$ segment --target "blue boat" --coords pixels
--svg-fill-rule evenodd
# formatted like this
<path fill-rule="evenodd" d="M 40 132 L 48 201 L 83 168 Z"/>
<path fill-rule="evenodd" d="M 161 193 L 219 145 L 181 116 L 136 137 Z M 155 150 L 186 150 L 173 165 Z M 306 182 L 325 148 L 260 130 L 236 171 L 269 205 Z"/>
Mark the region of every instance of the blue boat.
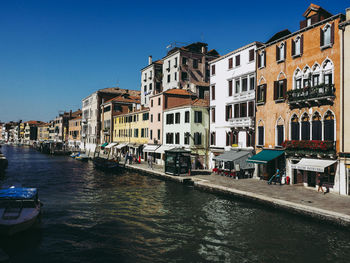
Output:
<path fill-rule="evenodd" d="M 37 223 L 40 219 L 41 213 L 41 209 L 42 205 L 38 197 L 38 192 L 36 188 L 21 188 L 12 187 L 5 189 L 0 189 L 0 234 L 5 235 L 12 235 L 25 230 L 31 227 Z"/>

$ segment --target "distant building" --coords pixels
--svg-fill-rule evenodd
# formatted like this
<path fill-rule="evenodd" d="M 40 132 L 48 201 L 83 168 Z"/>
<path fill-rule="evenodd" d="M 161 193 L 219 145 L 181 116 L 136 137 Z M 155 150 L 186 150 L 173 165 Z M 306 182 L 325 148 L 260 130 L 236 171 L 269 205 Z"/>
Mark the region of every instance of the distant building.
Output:
<path fill-rule="evenodd" d="M 69 119 L 68 134 L 68 146 L 74 149 L 78 149 L 80 148 L 81 140 L 81 122 L 82 116 L 79 116 L 70 120 Z"/>
<path fill-rule="evenodd" d="M 38 133 L 37 140 L 40 141 L 44 141 L 49 140 L 49 130 L 50 124 L 48 123 L 43 123 L 38 125 Z"/>

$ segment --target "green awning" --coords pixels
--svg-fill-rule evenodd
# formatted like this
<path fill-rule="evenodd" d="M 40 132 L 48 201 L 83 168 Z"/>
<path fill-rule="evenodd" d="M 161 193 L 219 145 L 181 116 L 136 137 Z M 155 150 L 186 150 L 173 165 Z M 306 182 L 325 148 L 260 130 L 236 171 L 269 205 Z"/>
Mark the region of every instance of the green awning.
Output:
<path fill-rule="evenodd" d="M 109 144 L 106 142 L 105 143 L 101 145 L 101 147 L 105 147 Z"/>
<path fill-rule="evenodd" d="M 284 154 L 284 151 L 282 150 L 262 150 L 261 152 L 253 156 L 246 161 L 248 162 L 255 163 L 266 164 L 270 161 L 271 161 L 277 158 L 283 154 Z"/>

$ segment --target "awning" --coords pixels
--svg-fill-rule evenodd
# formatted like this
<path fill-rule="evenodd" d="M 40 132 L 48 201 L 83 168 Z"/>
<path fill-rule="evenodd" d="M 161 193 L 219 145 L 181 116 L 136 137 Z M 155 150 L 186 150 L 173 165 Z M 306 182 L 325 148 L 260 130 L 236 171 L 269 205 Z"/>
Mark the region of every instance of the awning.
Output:
<path fill-rule="evenodd" d="M 116 149 L 121 149 L 126 146 L 127 146 L 127 143 L 122 143 L 118 145 L 117 144 Z"/>
<path fill-rule="evenodd" d="M 128 144 L 127 145 L 127 146 L 132 148 L 136 148 L 136 149 L 140 147 L 142 145 L 135 143 L 130 143 Z"/>
<path fill-rule="evenodd" d="M 297 164 L 291 164 L 291 168 L 294 169 L 304 170 L 308 171 L 323 172 L 325 168 L 335 163 L 337 161 L 333 160 L 315 159 L 302 158 Z"/>
<path fill-rule="evenodd" d="M 165 145 L 161 145 L 160 147 L 155 150 L 155 153 L 165 153 L 165 151 L 167 151 L 175 147 L 173 146 Z"/>
<path fill-rule="evenodd" d="M 265 149 L 267 150 L 263 150 L 259 153 L 251 157 L 246 161 L 248 162 L 255 163 L 266 164 L 270 161 L 271 161 L 277 158 L 283 154 L 284 154 L 284 151 L 282 150 L 269 150 Z"/>
<path fill-rule="evenodd" d="M 119 143 L 111 143 L 105 147 L 107 149 L 111 148 L 117 145 Z"/>
<path fill-rule="evenodd" d="M 160 148 L 160 145 L 156 145 L 148 144 L 143 148 L 143 152 L 154 152 L 159 146 Z"/>
<path fill-rule="evenodd" d="M 213 157 L 213 160 L 222 161 L 233 161 L 242 157 L 250 154 L 252 152 L 244 151 L 239 151 L 232 150 L 228 151 L 223 153 L 223 154 Z"/>
<path fill-rule="evenodd" d="M 105 147 L 109 144 L 106 142 L 103 144 L 99 146 L 101 147 Z"/>

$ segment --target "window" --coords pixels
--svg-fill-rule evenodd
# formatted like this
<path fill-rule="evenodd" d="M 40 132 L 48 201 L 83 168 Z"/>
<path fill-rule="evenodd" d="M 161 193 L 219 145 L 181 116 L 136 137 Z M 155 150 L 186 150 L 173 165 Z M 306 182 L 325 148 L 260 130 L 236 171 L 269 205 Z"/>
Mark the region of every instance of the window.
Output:
<path fill-rule="evenodd" d="M 211 111 L 211 115 L 212 123 L 215 123 L 215 108 L 212 108 Z"/>
<path fill-rule="evenodd" d="M 323 48 L 331 46 L 334 42 L 334 24 L 330 25 L 328 24 L 323 28 L 324 29 L 320 28 L 320 43 L 321 49 L 323 46 Z"/>
<path fill-rule="evenodd" d="M 239 106 L 240 108 L 239 104 L 235 104 L 234 107 L 234 118 L 239 118 L 240 115 Z"/>
<path fill-rule="evenodd" d="M 149 113 L 143 113 L 143 121 L 145 121 L 149 119 Z"/>
<path fill-rule="evenodd" d="M 266 84 L 262 84 L 257 87 L 257 103 L 262 103 L 266 101 Z"/>
<path fill-rule="evenodd" d="M 193 68 L 196 69 L 198 68 L 198 60 L 197 59 L 193 59 Z"/>
<path fill-rule="evenodd" d="M 181 80 L 184 81 L 188 81 L 188 76 L 187 72 L 181 72 Z"/>
<path fill-rule="evenodd" d="M 153 107 L 153 98 L 151 101 L 151 107 Z"/>
<path fill-rule="evenodd" d="M 152 83 L 150 83 L 149 86 L 149 90 L 152 90 Z"/>
<path fill-rule="evenodd" d="M 141 138 L 144 138 L 145 136 L 145 130 L 143 127 L 141 130 Z"/>
<path fill-rule="evenodd" d="M 167 70 L 169 71 L 170 70 L 171 62 L 172 61 L 168 60 L 168 66 Z"/>
<path fill-rule="evenodd" d="M 225 110 L 225 120 L 227 121 L 232 118 L 232 105 L 226 105 Z"/>
<path fill-rule="evenodd" d="M 265 51 L 262 51 L 259 55 L 258 64 L 258 68 L 262 68 L 265 67 L 266 63 L 266 56 Z"/>
<path fill-rule="evenodd" d="M 233 58 L 229 58 L 228 63 L 228 69 L 232 69 L 233 67 Z"/>
<path fill-rule="evenodd" d="M 158 105 L 161 105 L 161 100 L 162 99 L 158 98 Z"/>
<path fill-rule="evenodd" d="M 249 62 L 250 62 L 254 61 L 254 49 L 250 49 L 252 50 L 249 50 Z"/>
<path fill-rule="evenodd" d="M 295 88 L 297 89 L 301 89 L 301 79 L 296 79 L 295 82 Z"/>
<path fill-rule="evenodd" d="M 185 145 L 189 145 L 190 134 L 187 132 L 185 132 L 184 135 L 184 143 Z"/>
<path fill-rule="evenodd" d="M 256 77 L 252 76 L 250 78 L 249 88 L 250 90 L 254 90 L 255 88 L 255 78 Z"/>
<path fill-rule="evenodd" d="M 255 112 L 254 103 L 254 101 L 250 101 L 248 104 L 248 115 L 249 117 L 253 117 Z"/>
<path fill-rule="evenodd" d="M 319 113 L 317 112 L 313 115 L 312 120 L 312 140 L 322 140 L 322 126 L 321 117 Z"/>
<path fill-rule="evenodd" d="M 174 66 L 176 69 L 178 62 L 178 58 L 176 56 Z"/>
<path fill-rule="evenodd" d="M 235 65 L 236 67 L 240 66 L 240 55 L 236 55 L 235 60 Z"/>
<path fill-rule="evenodd" d="M 285 98 L 286 90 L 287 86 L 286 88 L 287 81 L 285 78 L 284 80 L 276 81 L 274 83 L 274 100 L 279 100 Z"/>
<path fill-rule="evenodd" d="M 328 111 L 325 116 L 324 121 L 324 140 L 327 141 L 333 141 L 335 140 L 334 135 L 334 115 L 329 111 Z"/>
<path fill-rule="evenodd" d="M 325 74 L 324 77 L 324 84 L 329 85 L 327 84 L 332 84 L 332 73 L 327 73 L 329 74 Z"/>
<path fill-rule="evenodd" d="M 187 59 L 188 58 L 184 57 L 182 59 L 182 65 L 187 65 Z"/>
<path fill-rule="evenodd" d="M 246 77 L 242 79 L 242 92 L 246 92 L 248 89 L 248 78 Z"/>
<path fill-rule="evenodd" d="M 298 117 L 295 115 L 294 115 L 291 120 L 291 140 L 299 140 L 299 136 L 300 126 Z"/>
<path fill-rule="evenodd" d="M 228 82 L 228 95 L 231 96 L 232 96 L 233 88 L 233 82 L 234 81 L 230 80 Z"/>
<path fill-rule="evenodd" d="M 305 88 L 310 87 L 310 79 L 303 79 L 303 87 Z"/>
<path fill-rule="evenodd" d="M 157 139 L 160 140 L 160 129 L 158 129 L 157 132 Z"/>
<path fill-rule="evenodd" d="M 212 145 L 216 145 L 216 133 L 214 132 L 212 132 L 210 138 L 210 144 Z"/>
<path fill-rule="evenodd" d="M 264 144 L 264 126 L 259 126 L 258 129 L 258 144 L 259 146 L 263 146 Z"/>
<path fill-rule="evenodd" d="M 194 144 L 197 145 L 201 145 L 202 143 L 202 134 L 197 132 L 195 133 L 194 134 Z"/>
<path fill-rule="evenodd" d="M 174 140 L 174 134 L 172 133 L 167 133 L 166 136 L 166 143 L 169 144 L 173 144 Z"/>
<path fill-rule="evenodd" d="M 319 74 L 315 75 L 313 75 L 312 78 L 312 85 L 314 86 L 318 86 L 320 84 L 319 81 Z"/>
<path fill-rule="evenodd" d="M 240 91 L 240 79 L 237 79 L 235 82 L 235 94 L 238 94 Z"/>
<path fill-rule="evenodd" d="M 137 138 L 139 133 L 139 129 L 134 129 L 134 137 Z"/>
<path fill-rule="evenodd" d="M 202 112 L 200 111 L 195 111 L 194 114 L 195 112 L 195 117 L 194 122 L 197 123 L 202 123 Z"/>
<path fill-rule="evenodd" d="M 296 37 L 294 41 L 294 39 L 291 39 L 292 49 L 291 48 L 291 53 L 292 57 L 296 57 L 301 55 L 303 52 L 303 35 Z"/>
<path fill-rule="evenodd" d="M 175 133 L 175 144 L 179 144 L 180 142 L 180 133 Z"/>
<path fill-rule="evenodd" d="M 150 138 L 152 141 L 153 137 L 153 130 L 151 128 L 150 133 Z"/>
<path fill-rule="evenodd" d="M 175 72 L 174 75 L 174 80 L 177 81 L 177 72 Z"/>
<path fill-rule="evenodd" d="M 174 122 L 174 115 L 172 112 L 171 114 L 167 114 L 166 117 L 166 124 L 173 124 Z"/>
<path fill-rule="evenodd" d="M 215 75 L 215 65 L 212 65 L 211 68 L 211 74 L 214 75 Z"/>
<path fill-rule="evenodd" d="M 190 122 L 190 113 L 191 112 L 187 111 L 185 113 L 185 121 L 183 122 L 188 123 Z"/>
<path fill-rule="evenodd" d="M 169 84 L 170 80 L 170 75 L 167 75 L 167 81 Z"/>
<path fill-rule="evenodd" d="M 276 60 L 277 62 L 281 62 L 285 60 L 286 50 L 286 48 L 285 43 L 281 43 L 280 46 L 276 45 Z"/>
<path fill-rule="evenodd" d="M 178 124 L 180 123 L 180 113 L 178 112 L 179 113 L 175 113 L 175 123 Z"/>
<path fill-rule="evenodd" d="M 247 117 L 247 103 L 241 103 L 240 106 L 240 117 Z"/>
<path fill-rule="evenodd" d="M 211 86 L 211 99 L 214 100 L 215 100 L 215 85 Z"/>
<path fill-rule="evenodd" d="M 306 114 L 305 113 L 302 117 L 301 124 L 301 139 L 304 140 L 309 140 L 310 138 L 310 127 L 309 116 Z"/>
<path fill-rule="evenodd" d="M 277 146 L 281 146 L 284 140 L 284 126 L 282 125 L 277 125 Z"/>
<path fill-rule="evenodd" d="M 153 114 L 151 114 L 150 122 L 153 122 Z"/>
<path fill-rule="evenodd" d="M 161 114 L 159 112 L 158 114 L 158 122 L 160 122 L 161 118 Z"/>

